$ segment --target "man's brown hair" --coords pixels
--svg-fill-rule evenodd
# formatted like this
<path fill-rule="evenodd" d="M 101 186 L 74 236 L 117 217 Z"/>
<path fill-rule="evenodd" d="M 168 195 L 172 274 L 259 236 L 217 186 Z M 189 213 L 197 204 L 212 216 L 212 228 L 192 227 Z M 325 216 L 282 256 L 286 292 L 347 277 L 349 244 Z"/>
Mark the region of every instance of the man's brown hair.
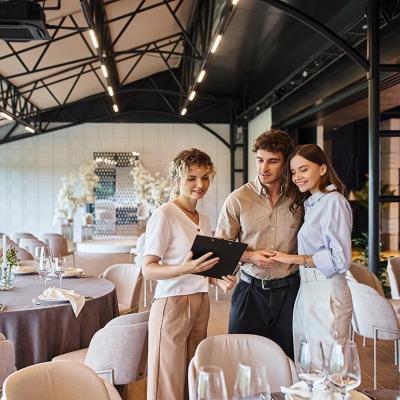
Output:
<path fill-rule="evenodd" d="M 280 130 L 274 129 L 265 132 L 256 138 L 252 151 L 256 152 L 261 149 L 262 150 L 266 150 L 273 153 L 277 153 L 281 152 L 286 160 L 289 155 L 294 151 L 294 142 L 287 132 Z"/>

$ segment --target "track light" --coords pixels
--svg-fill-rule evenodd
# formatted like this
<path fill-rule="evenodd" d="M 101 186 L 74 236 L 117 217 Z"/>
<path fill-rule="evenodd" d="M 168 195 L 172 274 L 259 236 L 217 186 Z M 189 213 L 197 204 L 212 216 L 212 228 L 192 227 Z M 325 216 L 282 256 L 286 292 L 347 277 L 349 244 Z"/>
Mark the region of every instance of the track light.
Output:
<path fill-rule="evenodd" d="M 0 115 L 6 119 L 10 121 L 13 121 L 13 118 L 9 115 L 3 112 L 0 112 Z"/>
<path fill-rule="evenodd" d="M 116 111 L 116 114 L 119 110 L 119 109 L 117 104 L 113 104 L 113 109 L 115 113 Z"/>
<path fill-rule="evenodd" d="M 31 133 L 35 133 L 35 131 L 32 127 L 28 126 L 25 126 L 25 130 L 26 130 Z"/>
<path fill-rule="evenodd" d="M 101 68 L 104 78 L 107 78 L 109 76 L 108 73 L 106 66 L 103 64 L 101 64 Z"/>
<path fill-rule="evenodd" d="M 194 90 L 193 89 L 190 93 L 190 94 L 188 98 L 189 101 L 191 101 L 195 98 L 196 94 L 196 91 Z"/>
<path fill-rule="evenodd" d="M 114 94 L 113 90 L 111 86 L 108 86 L 107 91 L 108 89 L 108 92 L 111 97 L 115 95 Z"/>
<path fill-rule="evenodd" d="M 203 80 L 206 73 L 207 72 L 203 69 L 204 70 L 201 70 L 198 76 L 197 81 L 199 83 L 201 83 Z"/>
<path fill-rule="evenodd" d="M 181 115 L 183 116 L 187 113 L 187 109 L 185 106 L 181 111 Z"/>
<path fill-rule="evenodd" d="M 216 51 L 221 41 L 222 37 L 222 35 L 220 34 L 218 34 L 212 46 L 210 51 L 214 54 Z"/>
<path fill-rule="evenodd" d="M 93 29 L 90 29 L 89 32 L 94 48 L 97 49 L 99 46 L 95 33 Z"/>
<path fill-rule="evenodd" d="M 240 0 L 232 0 L 232 5 L 237 5 L 239 1 Z"/>

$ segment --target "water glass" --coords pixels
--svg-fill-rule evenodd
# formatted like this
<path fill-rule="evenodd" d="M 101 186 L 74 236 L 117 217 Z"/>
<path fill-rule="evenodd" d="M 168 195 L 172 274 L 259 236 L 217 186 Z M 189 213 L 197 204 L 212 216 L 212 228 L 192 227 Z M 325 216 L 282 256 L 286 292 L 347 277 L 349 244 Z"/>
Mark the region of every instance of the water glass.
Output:
<path fill-rule="evenodd" d="M 55 258 L 55 267 L 54 271 L 59 278 L 59 284 L 60 290 L 62 287 L 62 278 L 65 273 L 66 272 L 68 267 L 64 259 L 59 259 Z"/>
<path fill-rule="evenodd" d="M 355 342 L 349 341 L 343 345 L 335 342 L 332 345 L 329 363 L 328 374 L 329 382 L 340 391 L 343 400 L 347 399 L 348 391 L 355 389 L 361 384 L 361 373 L 359 357 Z"/>
<path fill-rule="evenodd" d="M 300 343 L 299 352 L 296 358 L 296 368 L 299 379 L 305 381 L 309 387 L 310 397 L 311 399 L 313 391 L 314 384 L 323 381 L 326 377 L 327 366 L 322 344 L 320 341 L 314 340 L 301 340 Z"/>
<path fill-rule="evenodd" d="M 228 400 L 227 392 L 225 382 L 224 375 L 221 367 L 210 365 L 201 367 L 198 374 L 197 383 L 197 400 Z"/>
<path fill-rule="evenodd" d="M 50 260 L 46 258 L 43 258 L 39 266 L 38 271 L 39 278 L 42 280 L 44 280 L 45 290 L 47 289 L 47 285 L 48 275 L 51 270 Z"/>
<path fill-rule="evenodd" d="M 257 365 L 252 367 L 239 362 L 237 371 L 233 394 L 233 400 L 271 400 L 270 389 L 266 367 Z"/>
<path fill-rule="evenodd" d="M 252 376 L 251 371 L 251 366 L 243 364 L 244 363 L 239 363 L 238 365 L 236 377 L 233 394 L 233 400 L 251 400 L 251 380 Z"/>

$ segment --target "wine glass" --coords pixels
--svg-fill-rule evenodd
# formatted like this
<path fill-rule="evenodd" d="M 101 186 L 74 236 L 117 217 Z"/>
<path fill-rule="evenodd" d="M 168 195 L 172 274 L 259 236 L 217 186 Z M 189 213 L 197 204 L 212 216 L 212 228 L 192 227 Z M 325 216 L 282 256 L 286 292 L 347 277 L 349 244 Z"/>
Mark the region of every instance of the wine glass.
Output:
<path fill-rule="evenodd" d="M 326 376 L 326 360 L 324 354 L 322 343 L 316 340 L 301 340 L 298 356 L 296 358 L 296 368 L 299 379 L 305 381 L 308 386 L 311 399 L 313 392 L 314 384 L 324 380 Z"/>
<path fill-rule="evenodd" d="M 334 387 L 338 388 L 342 396 L 343 400 L 347 399 L 348 391 L 352 390 L 359 386 L 361 382 L 361 373 L 359 357 L 356 345 L 354 341 L 349 341 L 343 345 L 336 342 L 333 342 L 330 356 L 328 372 L 328 378 Z"/>
<path fill-rule="evenodd" d="M 267 370 L 265 365 L 256 365 L 252 371 L 252 400 L 271 400 L 271 395 L 270 386 L 268 380 Z"/>
<path fill-rule="evenodd" d="M 42 280 L 44 280 L 45 290 L 47 289 L 47 285 L 48 275 L 51 270 L 50 260 L 47 258 L 43 258 L 40 263 L 39 265 L 38 272 L 39 278 Z"/>
<path fill-rule="evenodd" d="M 210 365 L 208 366 L 204 366 L 200 368 L 197 380 L 197 400 L 228 400 L 227 392 L 225 382 L 224 375 L 221 367 Z"/>
<path fill-rule="evenodd" d="M 55 262 L 55 267 L 54 271 L 55 273 L 59 278 L 59 284 L 60 290 L 62 287 L 62 278 L 65 273 L 66 272 L 68 267 L 66 264 L 64 259 L 57 259 L 56 257 Z"/>
<path fill-rule="evenodd" d="M 236 377 L 233 395 L 233 400 L 270 400 L 270 387 L 268 381 L 267 371 L 265 365 L 256 365 L 252 367 L 239 362 Z"/>
<path fill-rule="evenodd" d="M 244 363 L 239 363 L 238 365 L 234 387 L 233 396 L 233 400 L 247 400 L 251 399 L 251 366 L 243 364 Z"/>

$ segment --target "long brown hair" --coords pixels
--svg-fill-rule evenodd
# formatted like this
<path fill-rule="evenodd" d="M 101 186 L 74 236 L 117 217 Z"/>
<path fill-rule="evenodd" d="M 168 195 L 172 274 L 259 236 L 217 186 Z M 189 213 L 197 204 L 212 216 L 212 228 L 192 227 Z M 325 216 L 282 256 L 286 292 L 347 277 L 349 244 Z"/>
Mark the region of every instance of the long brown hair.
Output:
<path fill-rule="evenodd" d="M 294 213 L 298 207 L 302 207 L 304 202 L 311 194 L 310 192 L 304 193 L 300 192 L 296 185 L 292 182 L 292 175 L 290 169 L 290 161 L 297 155 L 302 157 L 307 160 L 320 166 L 325 165 L 327 168 L 326 174 L 322 175 L 319 185 L 319 190 L 322 192 L 327 192 L 326 187 L 332 184 L 335 185 L 337 191 L 343 195 L 345 195 L 346 187 L 336 173 L 331 163 L 322 149 L 318 146 L 314 144 L 298 145 L 292 154 L 287 159 L 285 170 L 285 177 L 284 182 L 286 194 L 293 199 L 289 209 Z"/>

